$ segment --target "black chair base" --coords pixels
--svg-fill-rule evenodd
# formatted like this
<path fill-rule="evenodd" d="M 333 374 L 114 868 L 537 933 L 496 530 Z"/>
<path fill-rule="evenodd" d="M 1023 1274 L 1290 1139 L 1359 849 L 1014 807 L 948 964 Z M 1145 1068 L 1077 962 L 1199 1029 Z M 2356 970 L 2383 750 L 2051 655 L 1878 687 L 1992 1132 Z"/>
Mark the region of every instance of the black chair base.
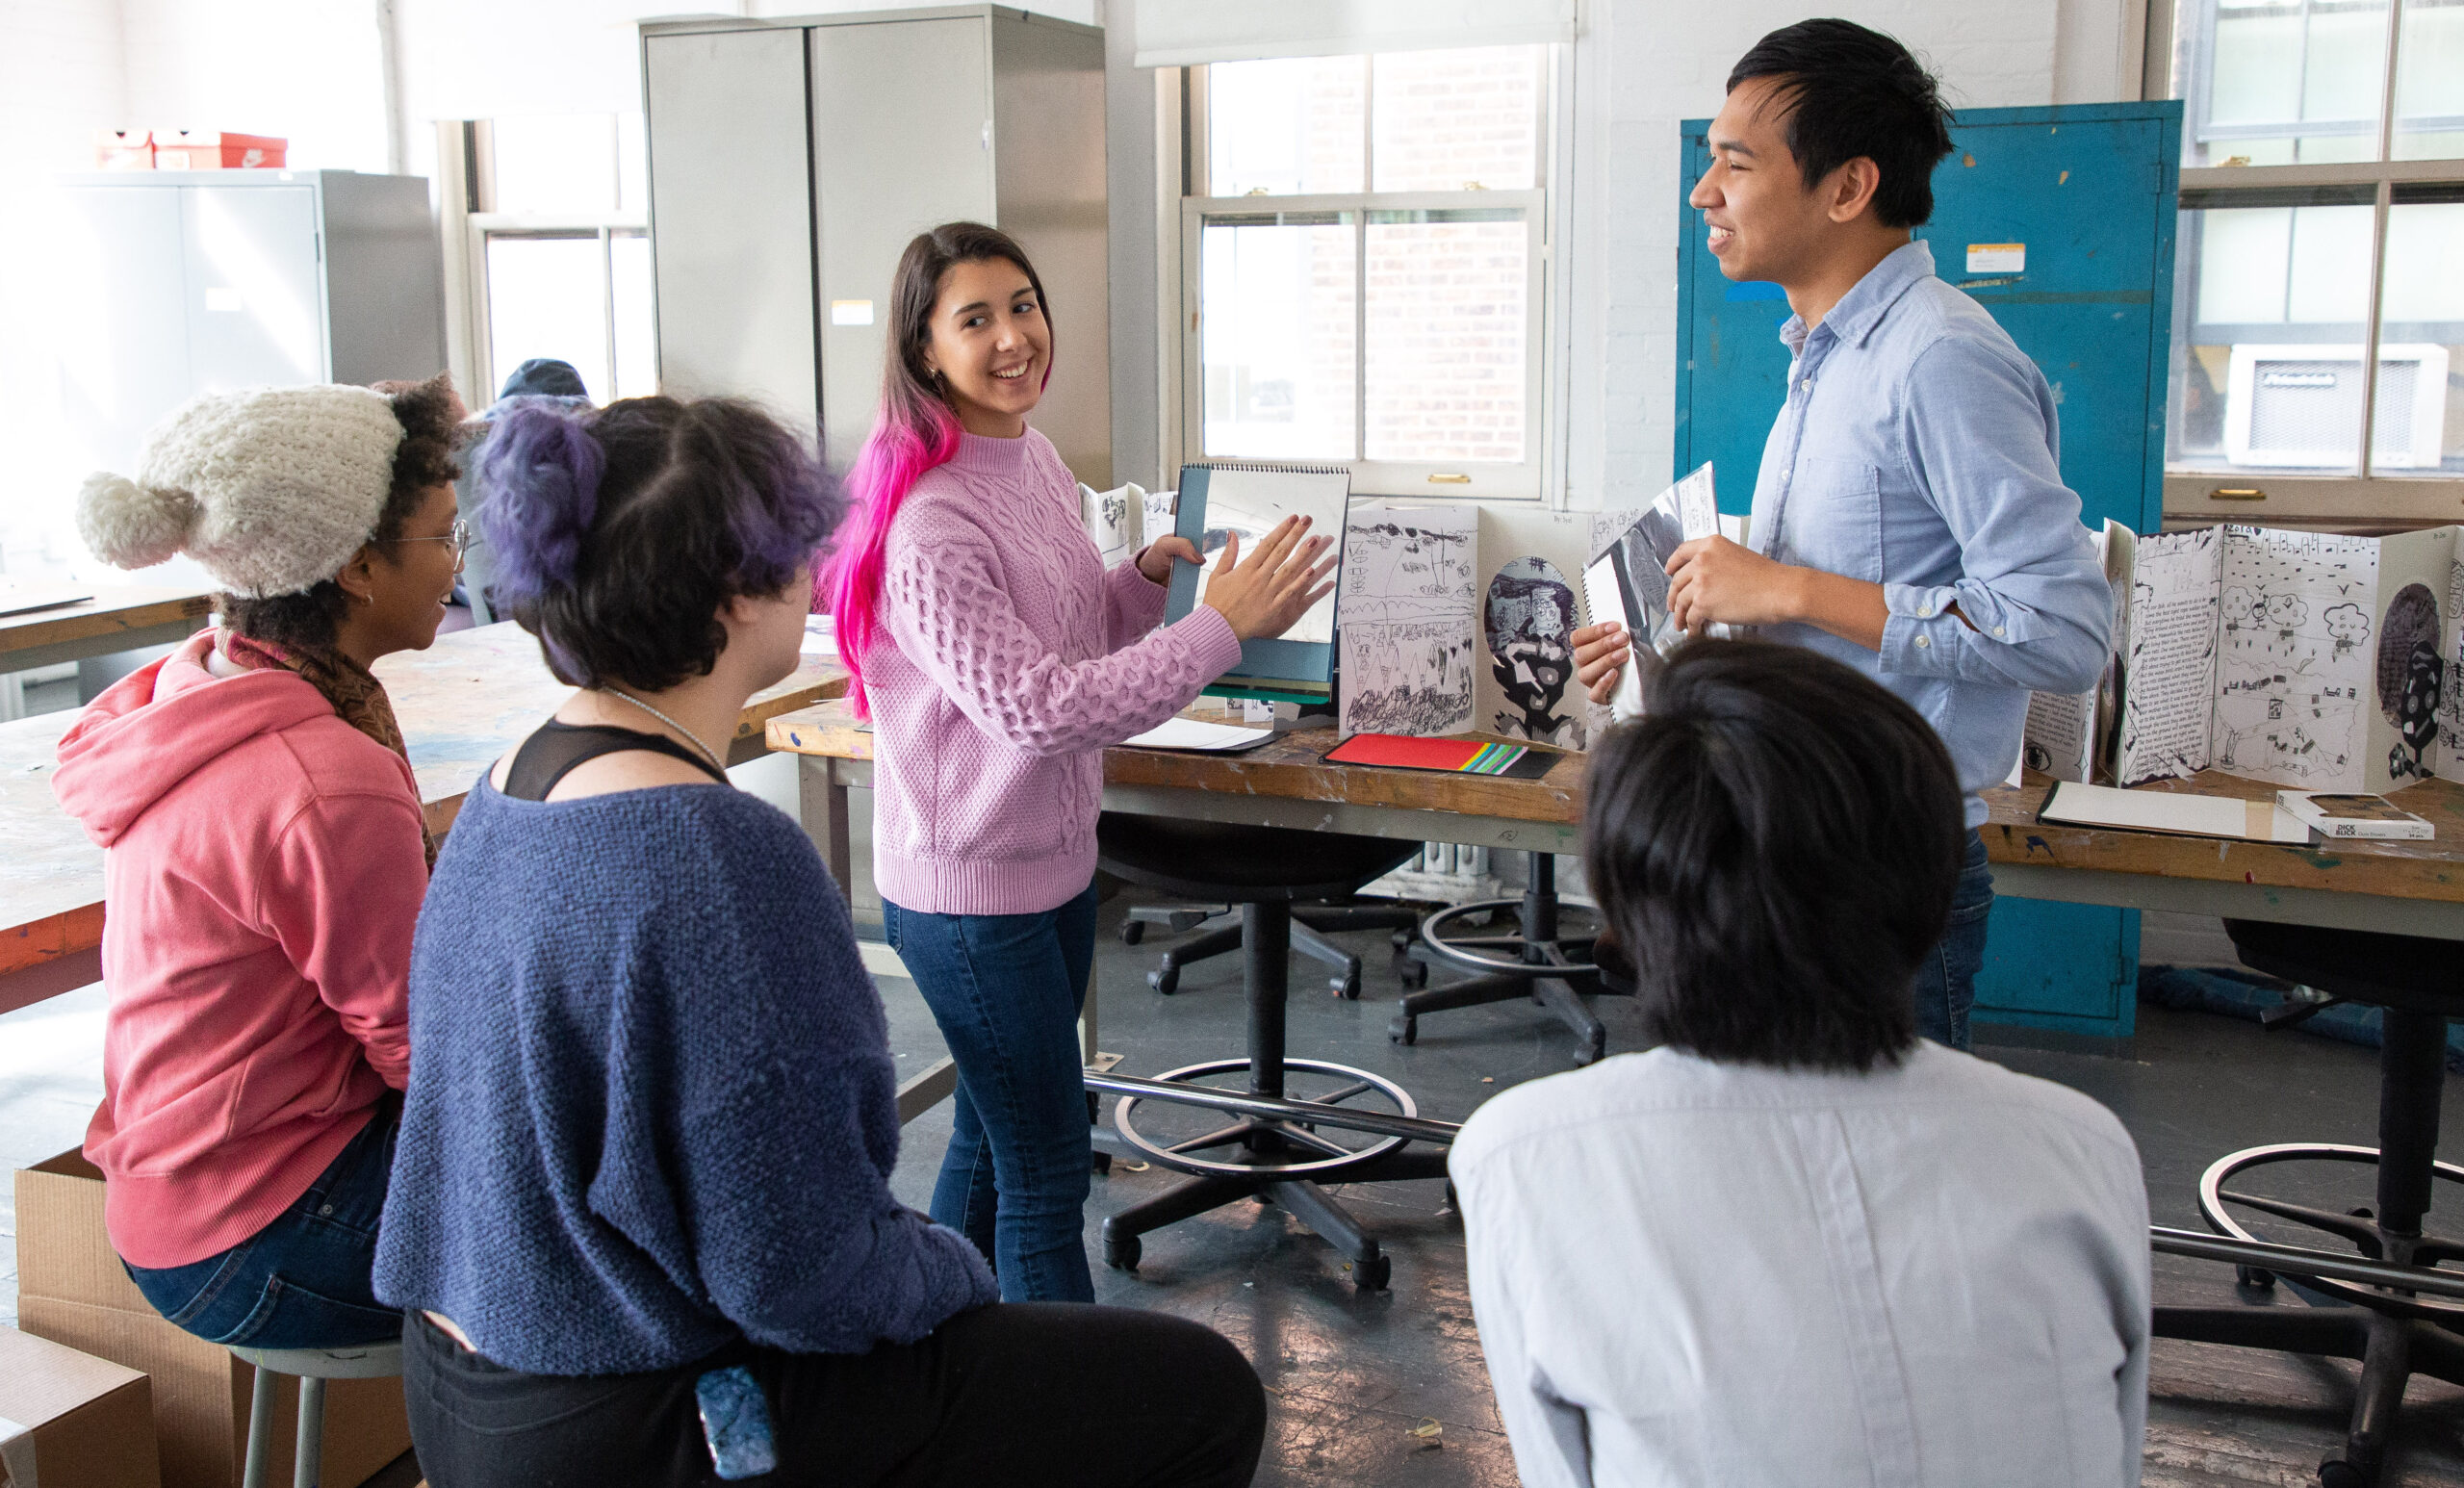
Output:
<path fill-rule="evenodd" d="M 1327 986 L 1334 996 L 1356 1001 L 1362 993 L 1362 959 L 1324 937 L 1324 933 L 1375 929 L 1395 930 L 1394 943 L 1398 953 L 1409 949 L 1424 912 L 1410 906 L 1292 905 L 1292 949 L 1336 969 Z M 1189 964 L 1237 950 L 1242 942 L 1238 924 L 1213 930 L 1167 948 L 1146 980 L 1151 989 L 1168 996 L 1176 992 L 1180 970 Z M 1233 905 L 1202 909 L 1155 906 L 1133 907 L 1119 933 L 1124 944 L 1140 945 L 1149 925 L 1161 924 L 1175 932 L 1191 930 L 1208 918 L 1232 912 Z M 1406 988 L 1424 985 L 1427 972 L 1424 962 L 1406 960 L 1399 969 Z"/>
<path fill-rule="evenodd" d="M 2419 1267 L 2464 1259 L 2464 1242 L 2424 1233 L 2436 1182 L 2464 1183 L 2464 1167 L 2436 1161 L 2435 1150 L 2446 1074 L 2447 1011 L 2459 1006 L 2451 945 L 2397 936 L 2226 921 L 2242 960 L 2255 969 L 2383 1009 L 2378 1146 L 2279 1144 L 2236 1151 L 2211 1166 L 2200 1181 L 2199 1206 L 2211 1229 L 2235 1239 L 2284 1240 L 2251 1233 L 2234 1211 L 2247 1211 L 2340 1238 L 2368 1258 Z M 2408 1376 L 2415 1372 L 2464 1385 L 2464 1302 L 2343 1280 L 2309 1278 L 2297 1289 L 2325 1305 L 2156 1306 L 2151 1320 L 2154 1336 L 2357 1360 L 2363 1367 L 2344 1450 L 2320 1467 L 2322 1488 L 2369 1488 L 2378 1482 Z M 2225 1187 L 2248 1171 L 2290 1162 L 2329 1162 L 2374 1167 L 2375 1205 L 2344 1213 Z M 2273 1274 L 2245 1265 L 2238 1269 L 2243 1295 L 2261 1297 L 2275 1285 Z"/>
<path fill-rule="evenodd" d="M 1420 1016 L 1452 1009 L 1527 999 L 1556 1015 L 1577 1037 L 1576 1065 L 1596 1063 L 1606 1051 L 1606 1028 L 1584 1001 L 1586 993 L 1630 994 L 1630 987 L 1603 982 L 1602 967 L 1593 962 L 1595 936 L 1560 935 L 1561 906 L 1556 896 L 1553 855 L 1532 852 L 1527 890 L 1519 900 L 1483 901 L 1441 910 L 1423 922 L 1421 936 L 1431 956 L 1480 974 L 1465 981 L 1404 995 L 1389 1027 L 1389 1039 L 1408 1046 L 1417 1042 Z M 1512 933 L 1468 934 L 1455 923 L 1479 913 L 1512 915 L 1517 923 Z"/>

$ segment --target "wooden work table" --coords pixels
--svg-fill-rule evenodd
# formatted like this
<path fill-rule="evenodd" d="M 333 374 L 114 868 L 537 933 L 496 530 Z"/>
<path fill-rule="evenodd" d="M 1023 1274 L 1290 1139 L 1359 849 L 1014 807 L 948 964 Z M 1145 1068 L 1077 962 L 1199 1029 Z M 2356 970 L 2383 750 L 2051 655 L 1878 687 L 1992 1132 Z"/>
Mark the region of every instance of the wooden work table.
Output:
<path fill-rule="evenodd" d="M 207 624 L 214 599 L 212 593 L 185 588 L 131 587 L 95 589 L 93 598 L 77 603 L 0 617 L 0 673 L 26 670 L 180 640 Z"/>
<path fill-rule="evenodd" d="M 2437 823 L 2434 841 L 2285 845 L 2040 824 L 2034 819 L 2051 781 L 2031 773 L 2020 786 L 1987 791 L 1990 818 L 1982 832 L 2001 895 L 2401 933 L 2464 940 L 2464 785 L 2443 780 L 2421 782 L 2394 796 L 2398 804 Z M 1570 755 L 1538 782 L 1327 763 L 1320 757 L 1336 742 L 1331 730 L 1289 732 L 1246 755 L 1227 756 L 1115 748 L 1105 751 L 1106 809 L 1564 853 L 1579 852 L 1584 757 Z M 871 782 L 872 736 L 858 731 L 844 703 L 783 714 L 770 723 L 771 747 L 806 756 L 806 817 L 845 881 L 844 794 Z M 2269 799 L 2276 787 L 2210 771 L 2194 779 L 2142 787 Z"/>
<path fill-rule="evenodd" d="M 0 726 L 0 1013 L 99 980 L 103 909 L 103 854 L 58 806 L 50 782 L 59 740 L 78 715 L 69 710 Z M 572 692 L 547 670 L 534 640 L 509 622 L 443 635 L 429 651 L 385 657 L 375 667 L 395 706 L 428 822 L 440 835 L 449 831 L 469 787 L 483 770 L 561 705 Z M 729 763 L 740 763 L 767 752 L 765 726 L 771 718 L 844 693 L 847 674 L 834 662 L 807 658 L 794 676 L 750 699 L 739 719 Z"/>

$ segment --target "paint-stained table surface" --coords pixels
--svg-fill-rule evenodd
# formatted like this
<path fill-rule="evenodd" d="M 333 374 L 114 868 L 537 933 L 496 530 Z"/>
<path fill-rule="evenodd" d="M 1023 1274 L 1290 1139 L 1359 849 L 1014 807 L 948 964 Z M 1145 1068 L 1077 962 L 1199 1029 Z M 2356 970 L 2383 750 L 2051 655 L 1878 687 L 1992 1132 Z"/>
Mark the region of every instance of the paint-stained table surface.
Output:
<path fill-rule="evenodd" d="M 2398 804 L 2435 822 L 2434 841 L 2281 845 L 2041 824 L 2034 818 L 2052 782 L 2031 772 L 2019 785 L 1986 792 L 1990 817 L 1982 834 L 2004 895 L 2464 938 L 2464 785 L 2446 781 L 2424 782 L 2393 796 Z M 1325 763 L 1334 735 L 1318 729 L 1288 733 L 1250 753 L 1231 757 L 1114 747 L 1105 756 L 1106 808 L 1567 852 L 1578 850 L 1584 759 L 1567 757 L 1541 782 L 1524 782 Z M 807 755 L 837 789 L 868 783 L 873 737 L 859 731 L 843 703 L 781 715 L 770 724 L 772 748 Z M 2210 772 L 2141 788 L 2270 799 L 2276 786 Z"/>
<path fill-rule="evenodd" d="M 2000 893 L 2205 913 L 2464 938 L 2464 784 L 2438 779 L 2420 782 L 2389 796 L 2395 804 L 2433 822 L 2437 836 L 2429 841 L 2357 841 L 2307 845 L 2250 842 L 2037 822 L 2036 815 L 2052 782 L 2031 771 L 2020 785 L 1985 792 L 1991 817 L 1982 831 Z M 2209 770 L 2190 779 L 2150 783 L 2139 789 L 2272 801 L 2278 786 Z M 2119 898 L 2117 880 L 2135 881 L 2137 898 Z"/>
<path fill-rule="evenodd" d="M 1330 727 L 1281 731 L 1270 741 L 1239 755 L 1117 747 L 1105 750 L 1104 776 L 1106 787 L 1146 786 L 1390 809 L 1447 812 L 1560 826 L 1580 824 L 1584 757 L 1565 753 L 1546 777 L 1534 780 L 1332 763 L 1322 757 L 1340 741 Z M 769 723 L 770 747 L 777 751 L 852 759 L 872 759 L 872 733 L 857 725 L 849 706 L 841 700 L 781 715 Z"/>
<path fill-rule="evenodd" d="M 132 587 L 95 589 L 91 598 L 71 603 L 0 617 L 0 673 L 45 666 L 179 639 L 207 624 L 214 597 L 208 592 L 184 588 Z M 22 598 L 38 598 L 62 585 L 30 586 Z M 0 609 L 15 591 L 0 584 Z"/>
<path fill-rule="evenodd" d="M 78 715 L 70 710 L 0 725 L 0 1012 L 93 981 L 103 920 L 103 854 L 58 806 L 50 784 L 58 741 Z M 534 640 L 509 622 L 441 636 L 429 651 L 385 657 L 375 667 L 394 703 L 428 820 L 439 834 L 449 830 L 470 785 L 494 760 L 552 712 L 572 691 L 548 672 Z M 751 698 L 740 716 L 730 762 L 738 763 L 766 752 L 765 726 L 771 718 L 844 693 L 847 675 L 834 662 L 808 659 L 790 679 Z"/>

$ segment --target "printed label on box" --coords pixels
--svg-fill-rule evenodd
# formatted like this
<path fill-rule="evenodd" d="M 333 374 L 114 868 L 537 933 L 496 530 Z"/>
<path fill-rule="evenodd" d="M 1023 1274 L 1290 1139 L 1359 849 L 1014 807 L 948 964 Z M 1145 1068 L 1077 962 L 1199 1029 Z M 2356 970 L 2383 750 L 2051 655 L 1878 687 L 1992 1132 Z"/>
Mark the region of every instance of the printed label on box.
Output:
<path fill-rule="evenodd" d="M 2015 273 L 2024 271 L 2026 245 L 2022 243 L 1971 244 L 1966 246 L 1966 272 L 1970 274 L 1990 273 Z"/>

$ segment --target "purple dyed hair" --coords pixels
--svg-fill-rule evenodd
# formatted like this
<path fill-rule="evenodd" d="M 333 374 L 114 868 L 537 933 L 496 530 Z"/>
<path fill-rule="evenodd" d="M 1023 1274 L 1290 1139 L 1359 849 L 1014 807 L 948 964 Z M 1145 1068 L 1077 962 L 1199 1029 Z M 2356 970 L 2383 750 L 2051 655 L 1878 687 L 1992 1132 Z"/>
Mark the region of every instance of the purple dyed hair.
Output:
<path fill-rule="evenodd" d="M 598 410 L 533 401 L 500 418 L 475 457 L 477 523 L 496 563 L 491 592 L 499 607 L 539 637 L 552 672 L 573 686 L 616 683 L 655 692 L 712 669 L 727 638 L 716 612 L 730 598 L 777 595 L 799 581 L 837 525 L 845 504 L 815 451 L 753 404 L 733 400 L 651 398 L 621 401 Z"/>
<path fill-rule="evenodd" d="M 900 257 L 890 296 L 892 332 L 886 354 L 880 412 L 847 479 L 857 503 L 852 531 L 815 581 L 814 607 L 834 613 L 840 658 L 851 674 L 850 696 L 858 718 L 870 718 L 863 661 L 879 633 L 879 604 L 887 534 L 909 492 L 921 475 L 954 457 L 960 446 L 961 421 L 924 358 L 931 343 L 931 321 L 943 275 L 957 264 L 1006 259 L 1026 274 L 1049 328 L 1049 310 L 1040 277 L 1024 252 L 1011 237 L 988 225 L 962 221 L 943 224 L 912 239 Z M 1052 365 L 1048 355 L 1043 383 L 1048 386 Z"/>

